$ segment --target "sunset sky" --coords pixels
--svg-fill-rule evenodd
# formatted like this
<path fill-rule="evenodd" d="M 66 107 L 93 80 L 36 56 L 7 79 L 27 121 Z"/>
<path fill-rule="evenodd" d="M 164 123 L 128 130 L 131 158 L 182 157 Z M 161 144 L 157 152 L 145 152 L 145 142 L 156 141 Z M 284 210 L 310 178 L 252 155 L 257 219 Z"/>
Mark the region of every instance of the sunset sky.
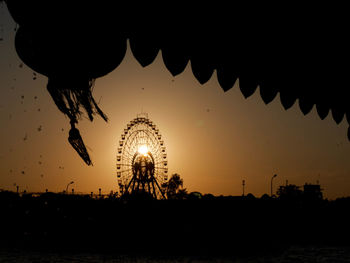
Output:
<path fill-rule="evenodd" d="M 167 150 L 170 174 L 176 173 L 180 174 L 188 191 L 196 191 L 218 195 L 242 195 L 242 179 L 247 183 L 245 191 L 259 197 L 265 193 L 270 193 L 270 180 L 275 173 L 279 175 L 274 180 L 275 189 L 286 182 L 297 185 L 320 182 L 326 197 L 331 199 L 350 195 L 350 144 L 347 140 L 346 134 L 348 125 L 345 119 L 337 126 L 330 115 L 322 122 L 317 115 L 315 108 L 307 116 L 303 115 L 296 104 L 286 112 L 277 97 L 270 105 L 265 105 L 259 95 L 259 88 L 249 99 L 244 99 L 237 82 L 231 90 L 223 92 L 217 81 L 215 71 L 209 83 L 201 86 L 193 76 L 189 63 L 183 73 L 174 78 L 165 68 L 160 51 L 154 63 L 144 69 L 140 66 L 129 49 L 121 65 L 111 73 L 95 81 L 94 97 L 109 118 L 108 124 L 98 117 L 91 123 L 86 117 L 80 121 L 78 127 L 89 150 L 94 166 L 87 166 L 68 143 L 69 120 L 57 108 L 46 90 L 47 78 L 39 74 L 34 75 L 32 70 L 20 62 L 14 47 L 15 25 L 5 6 L 0 9 L 0 51 L 0 189 L 16 191 L 16 185 L 28 191 L 62 191 L 71 180 L 75 182 L 72 186 L 76 192 L 97 192 L 100 187 L 103 193 L 117 190 L 116 171 L 115 167 L 117 146 L 120 136 L 127 123 L 142 111 L 147 112 L 150 118 L 158 127 L 164 139 Z"/>

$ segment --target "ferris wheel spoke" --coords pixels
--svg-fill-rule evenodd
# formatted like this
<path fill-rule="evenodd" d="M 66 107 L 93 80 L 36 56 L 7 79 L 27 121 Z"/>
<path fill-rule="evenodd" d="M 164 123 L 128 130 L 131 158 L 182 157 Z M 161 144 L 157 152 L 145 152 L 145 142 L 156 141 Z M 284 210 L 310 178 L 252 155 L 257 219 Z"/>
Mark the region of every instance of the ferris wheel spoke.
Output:
<path fill-rule="evenodd" d="M 127 170 L 129 171 L 124 171 L 126 172 L 122 173 L 122 176 L 127 177 L 131 176 L 133 174 L 132 170 Z"/>
<path fill-rule="evenodd" d="M 162 162 L 155 162 L 154 165 L 156 165 L 163 164 L 164 166 L 164 161 L 160 161 Z"/>
<path fill-rule="evenodd" d="M 165 167 L 153 167 L 156 169 L 162 169 L 167 170 L 169 168 Z"/>
<path fill-rule="evenodd" d="M 129 156 L 128 157 L 133 155 L 128 151 L 125 151 L 124 154 L 125 155 Z M 125 157 L 125 156 L 124 155 L 124 157 Z"/>
<path fill-rule="evenodd" d="M 164 162 L 168 162 L 167 161 L 163 159 L 164 160 L 159 159 L 153 164 L 155 165 L 159 165 L 157 164 L 164 165 Z"/>
<path fill-rule="evenodd" d="M 121 170 L 119 171 L 123 174 L 124 173 L 132 173 L 132 170 L 130 169 L 128 170 Z"/>
<path fill-rule="evenodd" d="M 125 153 L 129 159 L 129 156 L 131 160 L 133 158 L 133 154 L 130 153 L 130 152 L 125 152 Z"/>
<path fill-rule="evenodd" d="M 158 146 L 156 150 L 158 155 L 160 152 L 161 154 L 161 150 L 162 150 L 160 146 L 160 145 L 160 144 L 156 146 Z"/>
<path fill-rule="evenodd" d="M 155 160 L 158 160 L 154 163 L 157 164 L 161 164 L 165 162 L 163 161 L 167 161 L 162 157 L 159 157 Z"/>

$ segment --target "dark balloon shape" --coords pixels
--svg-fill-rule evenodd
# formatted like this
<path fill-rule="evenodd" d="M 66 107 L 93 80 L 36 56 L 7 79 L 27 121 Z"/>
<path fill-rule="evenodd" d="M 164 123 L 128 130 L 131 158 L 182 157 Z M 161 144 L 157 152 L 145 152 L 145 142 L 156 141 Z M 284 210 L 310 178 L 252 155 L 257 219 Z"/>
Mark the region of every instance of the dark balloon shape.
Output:
<path fill-rule="evenodd" d="M 254 94 L 255 90 L 256 91 L 258 84 L 257 80 L 256 80 L 252 77 L 246 77 L 244 76 L 239 78 L 239 86 L 242 93 L 245 98 L 247 98 Z"/>
<path fill-rule="evenodd" d="M 89 39 L 88 35 L 82 36 L 78 39 L 68 34 L 67 39 L 60 45 L 56 44 L 61 42 L 62 34 L 49 34 L 37 29 L 22 26 L 18 29 L 15 40 L 16 50 L 19 56 L 24 63 L 35 71 L 47 76 L 57 76 L 61 75 L 63 77 L 71 75 L 85 76 L 91 78 L 96 78 L 104 76 L 116 68 L 120 64 L 124 57 L 126 52 L 126 38 L 121 35 L 110 36 L 97 40 Z M 70 41 L 75 43 L 73 46 Z"/>
<path fill-rule="evenodd" d="M 304 97 L 300 97 L 299 100 L 299 106 L 301 110 L 304 115 L 308 114 L 312 109 L 314 105 L 313 105 L 312 101 L 308 98 Z"/>
<path fill-rule="evenodd" d="M 180 45 L 176 45 L 166 46 L 162 48 L 162 55 L 164 63 L 166 67 L 170 72 L 173 76 L 175 76 L 183 72 L 185 69 L 188 63 L 189 59 L 188 51 Z"/>
<path fill-rule="evenodd" d="M 321 120 L 325 119 L 328 116 L 330 108 L 329 110 L 329 108 L 326 104 L 322 103 L 317 103 L 316 105 L 316 109 L 319 116 Z"/>
<path fill-rule="evenodd" d="M 276 88 L 274 84 L 270 83 L 262 82 L 259 87 L 260 89 L 260 95 L 263 100 L 265 104 L 268 104 L 273 101 L 275 97 L 276 97 L 278 93 L 278 89 Z"/>
<path fill-rule="evenodd" d="M 294 104 L 297 98 L 296 95 L 288 91 L 284 90 L 280 91 L 280 98 L 282 105 L 284 108 L 286 110 L 292 107 Z"/>
<path fill-rule="evenodd" d="M 212 55 L 211 55 L 214 51 L 209 49 L 209 47 L 203 43 L 203 45 L 200 45 L 200 43 L 195 42 L 192 47 L 190 61 L 191 59 L 191 68 L 193 73 L 195 77 L 199 82 L 201 84 L 203 84 L 207 82 L 211 77 L 213 73 L 214 69 L 214 65 Z"/>
<path fill-rule="evenodd" d="M 154 36 L 150 37 L 146 35 L 139 35 L 135 34 L 130 36 L 130 47 L 133 54 L 136 59 L 140 64 L 141 66 L 145 67 L 149 65 L 154 61 L 158 54 L 160 49 L 156 42 Z"/>
<path fill-rule="evenodd" d="M 343 110 L 337 107 L 333 108 L 332 109 L 332 114 L 334 121 L 338 124 L 340 124 L 344 117 L 344 113 L 345 114 Z"/>
<path fill-rule="evenodd" d="M 224 91 L 227 91 L 231 89 L 234 85 L 237 79 L 237 75 L 234 69 L 226 65 L 218 67 L 217 72 L 217 76 L 218 82 Z"/>
<path fill-rule="evenodd" d="M 199 82 L 201 84 L 205 84 L 211 78 L 212 74 L 213 74 L 214 68 L 209 65 L 202 64 L 201 59 L 197 58 L 192 58 L 191 61 L 191 65 L 192 71 L 195 77 Z"/>

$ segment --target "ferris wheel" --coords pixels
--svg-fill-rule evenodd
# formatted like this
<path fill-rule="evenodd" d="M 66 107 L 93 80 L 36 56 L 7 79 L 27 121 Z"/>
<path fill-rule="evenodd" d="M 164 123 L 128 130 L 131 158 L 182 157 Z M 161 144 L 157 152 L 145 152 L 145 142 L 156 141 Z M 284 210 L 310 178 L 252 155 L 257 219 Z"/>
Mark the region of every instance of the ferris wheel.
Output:
<path fill-rule="evenodd" d="M 168 181 L 168 164 L 166 150 L 162 137 L 157 127 L 148 117 L 147 113 L 142 113 L 128 123 L 121 136 L 118 146 L 116 159 L 117 177 L 120 193 L 125 194 L 139 192 L 146 192 L 157 198 L 165 198 L 164 193 L 161 186 Z"/>

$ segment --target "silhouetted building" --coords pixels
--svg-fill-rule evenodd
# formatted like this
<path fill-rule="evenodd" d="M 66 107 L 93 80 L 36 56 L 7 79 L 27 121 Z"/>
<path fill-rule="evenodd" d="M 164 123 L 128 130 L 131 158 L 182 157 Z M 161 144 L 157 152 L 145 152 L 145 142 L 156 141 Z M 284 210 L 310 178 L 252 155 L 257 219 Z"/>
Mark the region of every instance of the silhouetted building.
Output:
<path fill-rule="evenodd" d="M 303 190 L 299 189 L 302 187 L 291 184 L 287 184 L 284 186 L 280 186 L 277 192 L 278 198 L 287 200 L 285 199 L 291 200 L 302 199 L 305 201 L 313 201 L 322 200 L 323 198 L 322 190 L 319 184 L 307 184 L 307 183 L 303 186 Z"/>
<path fill-rule="evenodd" d="M 304 189 L 303 196 L 305 200 L 315 201 L 318 200 L 322 200 L 323 198 L 322 190 L 319 184 L 308 184 L 306 183 L 303 187 Z"/>
<path fill-rule="evenodd" d="M 298 199 L 302 197 L 302 190 L 300 190 L 300 187 L 293 184 L 287 184 L 284 186 L 280 186 L 278 190 L 277 189 L 277 194 L 280 199 L 294 199 L 292 200 Z"/>

